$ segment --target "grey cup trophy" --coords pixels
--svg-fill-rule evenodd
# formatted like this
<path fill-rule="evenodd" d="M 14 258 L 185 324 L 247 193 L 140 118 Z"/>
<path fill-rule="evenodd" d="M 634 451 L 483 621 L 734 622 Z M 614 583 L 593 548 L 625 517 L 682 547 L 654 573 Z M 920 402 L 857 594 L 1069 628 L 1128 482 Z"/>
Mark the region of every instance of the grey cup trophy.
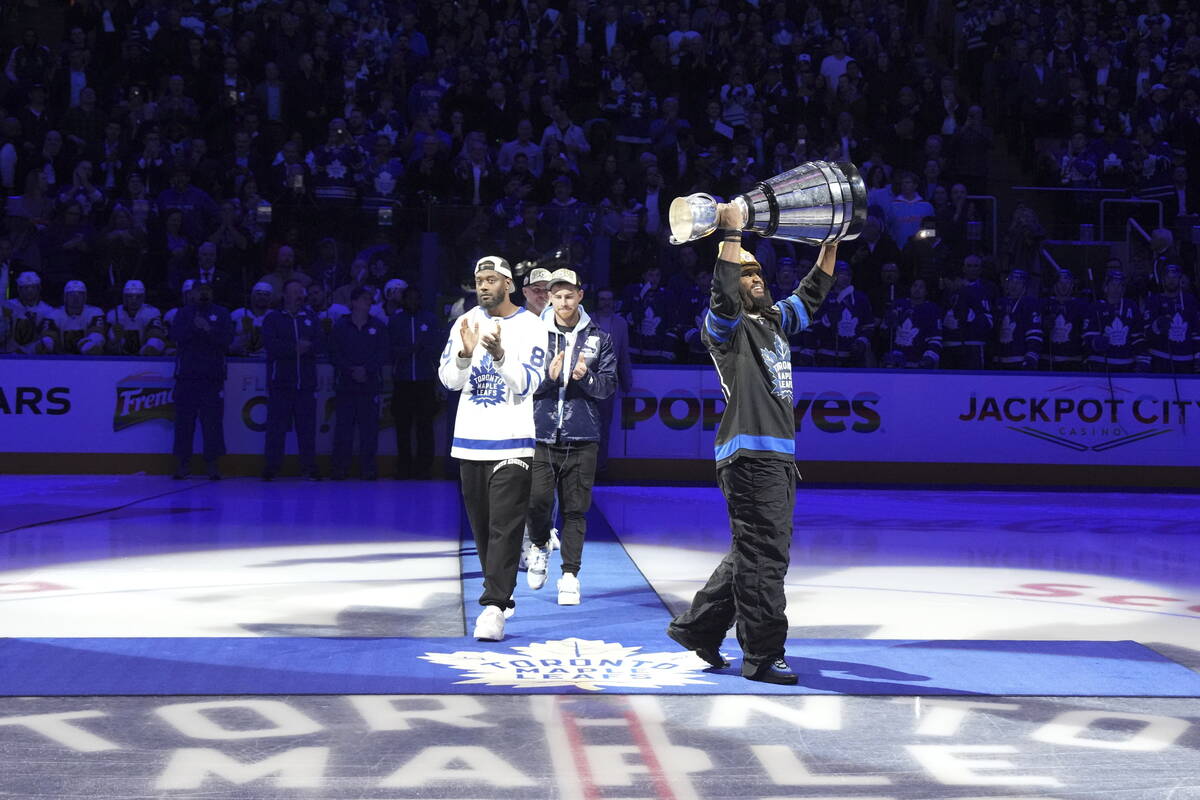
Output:
<path fill-rule="evenodd" d="M 733 198 L 730 204 L 739 209 L 743 222 L 741 228 L 764 236 L 818 245 L 857 238 L 867 214 L 867 190 L 857 168 L 849 162 L 831 162 L 812 161 L 759 183 L 751 191 Z M 707 236 L 716 230 L 717 202 L 710 194 L 698 193 L 674 199 L 669 209 L 670 243 L 678 245 Z"/>

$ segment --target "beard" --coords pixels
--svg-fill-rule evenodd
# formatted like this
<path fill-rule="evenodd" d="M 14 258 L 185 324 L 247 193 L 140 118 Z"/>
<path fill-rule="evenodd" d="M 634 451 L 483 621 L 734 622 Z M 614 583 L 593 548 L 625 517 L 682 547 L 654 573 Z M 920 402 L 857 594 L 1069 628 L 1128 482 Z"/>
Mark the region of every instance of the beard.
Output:
<path fill-rule="evenodd" d="M 748 292 L 742 292 L 742 298 L 744 307 L 747 313 L 751 313 L 760 314 L 765 312 L 773 306 L 773 302 L 769 290 L 764 287 L 763 294 L 756 296 Z"/>
<path fill-rule="evenodd" d="M 488 310 L 494 309 L 502 303 L 506 295 L 503 293 L 496 293 L 485 296 L 483 295 L 478 295 L 479 305 Z"/>

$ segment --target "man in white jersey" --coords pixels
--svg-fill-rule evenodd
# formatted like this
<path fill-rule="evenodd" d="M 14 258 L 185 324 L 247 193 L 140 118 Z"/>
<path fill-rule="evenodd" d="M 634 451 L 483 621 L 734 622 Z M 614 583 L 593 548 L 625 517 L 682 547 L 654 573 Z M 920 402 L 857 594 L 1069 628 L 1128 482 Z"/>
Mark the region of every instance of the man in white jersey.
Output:
<path fill-rule="evenodd" d="M 531 464 L 535 445 L 532 394 L 545 372 L 546 331 L 536 316 L 512 303 L 513 282 L 511 269 L 503 257 L 485 256 L 475 265 L 475 286 L 480 304 L 455 320 L 440 362 L 439 377 L 446 389 L 462 392 L 456 416 L 451 455 L 460 461 L 462 493 L 484 575 L 483 592 L 478 601 L 484 608 L 475 622 L 474 637 L 486 641 L 502 640 L 506 616 L 515 606 L 512 600 L 531 482 Z"/>
<path fill-rule="evenodd" d="M 251 357 L 265 357 L 266 353 L 262 332 L 262 325 L 271 308 L 272 294 L 273 290 L 271 285 L 263 280 L 253 285 L 249 306 L 234 310 L 231 316 L 235 333 L 231 351 L 235 355 Z"/>
<path fill-rule="evenodd" d="M 52 317 L 57 337 L 56 352 L 64 354 L 99 355 L 103 353 L 105 345 L 105 314 L 100 308 L 87 304 L 87 290 L 85 284 L 78 280 L 67 281 L 64 290 L 64 305 L 54 310 Z"/>
<path fill-rule="evenodd" d="M 10 335 L 14 352 L 28 355 L 49 353 L 53 352 L 55 343 L 51 328 L 53 309 L 40 298 L 41 280 L 37 272 L 27 271 L 19 275 L 17 281 L 18 296 L 8 301 L 12 331 Z"/>
<path fill-rule="evenodd" d="M 124 284 L 121 305 L 108 312 L 106 319 L 108 327 L 108 351 L 116 355 L 142 355 L 162 352 L 166 347 L 152 324 L 160 319 L 161 313 L 157 308 L 145 303 L 145 287 L 141 280 L 129 280 Z"/>

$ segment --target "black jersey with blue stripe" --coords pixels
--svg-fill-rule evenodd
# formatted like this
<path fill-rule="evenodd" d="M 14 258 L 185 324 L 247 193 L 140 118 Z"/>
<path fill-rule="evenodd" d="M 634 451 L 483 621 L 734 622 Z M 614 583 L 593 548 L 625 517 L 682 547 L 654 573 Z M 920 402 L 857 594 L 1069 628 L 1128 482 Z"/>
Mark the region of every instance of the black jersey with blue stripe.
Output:
<path fill-rule="evenodd" d="M 815 266 L 791 294 L 760 314 L 745 314 L 739 288 L 742 266 L 738 263 L 719 259 L 714 270 L 711 298 L 701 335 L 717 369 L 726 405 L 715 439 L 715 456 L 718 467 L 735 459 L 745 457 L 795 460 L 795 430 L 792 382 L 791 352 L 787 337 L 804 330 L 832 287 L 834 278 Z"/>

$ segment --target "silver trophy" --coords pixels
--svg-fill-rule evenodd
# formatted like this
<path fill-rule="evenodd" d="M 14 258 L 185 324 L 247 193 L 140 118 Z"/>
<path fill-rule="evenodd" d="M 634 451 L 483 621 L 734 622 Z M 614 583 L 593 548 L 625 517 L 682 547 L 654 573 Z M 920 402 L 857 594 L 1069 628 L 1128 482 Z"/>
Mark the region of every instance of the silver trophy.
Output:
<path fill-rule="evenodd" d="M 849 162 L 831 162 L 812 161 L 759 183 L 750 191 L 736 197 L 729 203 L 741 211 L 742 229 L 764 236 L 818 245 L 857 238 L 867 215 L 867 190 L 857 168 Z M 678 245 L 712 234 L 717 228 L 718 203 L 710 194 L 698 193 L 674 199 L 669 209 L 670 243 Z"/>

